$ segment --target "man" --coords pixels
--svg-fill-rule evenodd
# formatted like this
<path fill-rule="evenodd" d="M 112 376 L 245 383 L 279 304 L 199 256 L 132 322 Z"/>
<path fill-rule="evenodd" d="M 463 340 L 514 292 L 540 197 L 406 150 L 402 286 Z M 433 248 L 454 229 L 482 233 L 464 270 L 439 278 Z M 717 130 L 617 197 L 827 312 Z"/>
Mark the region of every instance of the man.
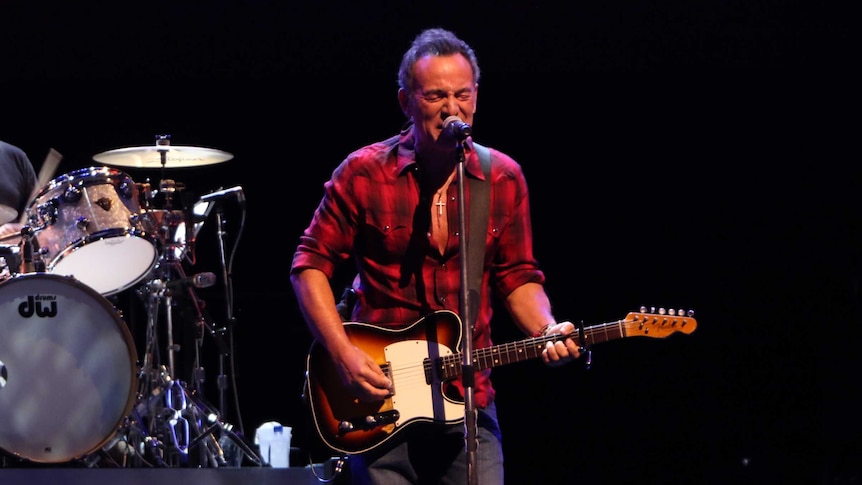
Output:
<path fill-rule="evenodd" d="M 0 244 L 16 244 L 20 240 L 14 240 L 10 243 L 8 237 L 18 233 L 22 230 L 23 225 L 18 223 L 19 218 L 25 210 L 37 182 L 37 177 L 33 166 L 25 152 L 15 145 L 0 141 L 0 191 Z"/>
<path fill-rule="evenodd" d="M 338 310 L 330 281 L 337 266 L 352 257 L 358 270 L 353 290 L 357 299 L 349 320 L 392 329 L 404 328 L 437 311 L 459 312 L 461 271 L 457 175 L 459 146 L 463 147 L 465 173 L 470 182 L 491 184 L 487 231 L 472 236 L 485 243 L 481 292 L 472 335 L 475 350 L 491 346 L 492 297 L 500 297 L 514 322 L 527 335 L 536 336 L 548 333 L 571 334 L 575 327 L 569 322 L 557 323 L 543 287 L 544 276 L 532 254 L 532 238 L 527 187 L 520 165 L 502 152 L 490 148 L 490 178 L 485 178 L 472 138 L 461 139 L 444 121 L 453 116 L 472 127 L 477 104 L 480 70 L 473 49 L 449 31 L 435 28 L 420 32 L 402 58 L 399 74 L 398 102 L 409 121 L 400 134 L 350 153 L 324 185 L 324 195 L 310 224 L 301 237 L 291 268 L 291 280 L 301 311 L 316 342 L 323 347 L 346 392 L 359 403 L 377 403 L 394 395 L 404 399 L 405 382 L 393 382 L 381 367 L 383 363 L 350 339 Z M 351 475 L 355 483 L 405 484 L 416 483 L 463 483 L 471 457 L 465 446 L 463 423 L 419 425 L 397 433 L 380 445 L 361 450 L 349 459 Z M 475 373 L 474 402 L 478 410 L 475 467 L 471 469 L 482 483 L 503 484 L 503 455 L 489 370 Z M 579 346 L 571 338 L 548 343 L 540 356 L 547 365 L 558 365 L 580 357 Z M 447 383 L 447 393 L 463 394 L 464 382 L 458 378 Z M 473 191 L 469 182 L 465 188 L 466 201 Z M 356 421 L 344 426 L 363 426 Z"/>

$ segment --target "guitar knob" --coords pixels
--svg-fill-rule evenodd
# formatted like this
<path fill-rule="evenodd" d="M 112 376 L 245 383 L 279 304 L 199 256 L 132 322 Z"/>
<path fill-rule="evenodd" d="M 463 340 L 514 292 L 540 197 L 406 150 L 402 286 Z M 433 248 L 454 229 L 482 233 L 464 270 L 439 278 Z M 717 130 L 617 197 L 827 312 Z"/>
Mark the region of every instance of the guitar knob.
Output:
<path fill-rule="evenodd" d="M 354 427 L 352 423 L 348 421 L 341 421 L 338 427 L 340 432 L 344 433 L 347 432 L 351 431 L 355 428 Z"/>

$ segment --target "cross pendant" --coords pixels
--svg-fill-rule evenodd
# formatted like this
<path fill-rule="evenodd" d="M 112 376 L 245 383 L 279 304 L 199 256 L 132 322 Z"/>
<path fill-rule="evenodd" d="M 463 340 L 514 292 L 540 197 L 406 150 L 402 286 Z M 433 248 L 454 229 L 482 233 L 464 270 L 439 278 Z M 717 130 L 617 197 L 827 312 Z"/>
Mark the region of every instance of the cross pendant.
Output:
<path fill-rule="evenodd" d="M 446 204 L 447 203 L 443 202 L 442 198 L 439 198 L 437 202 L 435 204 L 438 208 L 438 216 L 442 216 L 443 206 L 444 208 Z"/>

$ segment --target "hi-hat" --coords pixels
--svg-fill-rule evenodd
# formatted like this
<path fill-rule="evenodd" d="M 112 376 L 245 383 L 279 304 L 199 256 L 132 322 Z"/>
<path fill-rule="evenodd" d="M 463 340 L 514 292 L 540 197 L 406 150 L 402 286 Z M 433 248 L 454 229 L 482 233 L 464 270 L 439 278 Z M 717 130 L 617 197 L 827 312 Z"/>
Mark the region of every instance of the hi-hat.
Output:
<path fill-rule="evenodd" d="M 93 159 L 98 162 L 109 165 L 138 168 L 183 168 L 207 165 L 225 162 L 233 158 L 233 154 L 223 151 L 211 148 L 187 146 L 157 145 L 153 146 L 131 147 L 111 150 L 94 155 Z"/>

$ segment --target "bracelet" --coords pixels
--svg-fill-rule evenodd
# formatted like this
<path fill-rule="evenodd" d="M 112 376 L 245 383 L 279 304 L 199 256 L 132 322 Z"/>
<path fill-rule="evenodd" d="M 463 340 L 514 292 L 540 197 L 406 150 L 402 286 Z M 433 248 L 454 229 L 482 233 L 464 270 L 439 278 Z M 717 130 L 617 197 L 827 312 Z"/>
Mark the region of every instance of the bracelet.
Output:
<path fill-rule="evenodd" d="M 542 337 L 546 335 L 551 326 L 556 325 L 553 323 L 549 323 L 544 326 L 537 332 L 532 336 L 537 337 Z"/>

